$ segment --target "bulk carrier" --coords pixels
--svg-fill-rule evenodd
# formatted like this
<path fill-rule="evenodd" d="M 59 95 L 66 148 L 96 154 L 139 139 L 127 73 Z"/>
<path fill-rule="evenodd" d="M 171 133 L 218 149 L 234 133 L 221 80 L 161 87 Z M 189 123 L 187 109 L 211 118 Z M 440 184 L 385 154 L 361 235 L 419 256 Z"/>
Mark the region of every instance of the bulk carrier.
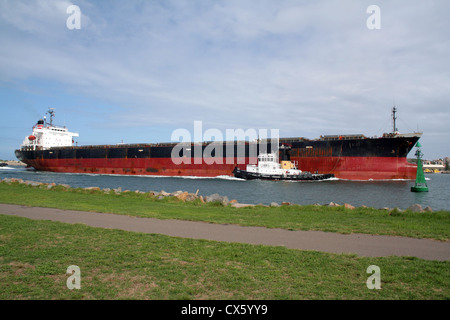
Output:
<path fill-rule="evenodd" d="M 257 156 L 261 152 L 280 148 L 280 159 L 294 161 L 299 169 L 317 174 L 331 174 L 338 179 L 359 180 L 381 180 L 404 179 L 413 180 L 416 176 L 416 166 L 407 162 L 407 155 L 419 139 L 423 133 L 400 134 L 396 127 L 396 107 L 392 111 L 394 124 L 393 132 L 384 134 L 380 137 L 367 137 L 363 135 L 334 135 L 322 136 L 317 139 L 295 138 L 280 138 L 275 145 L 271 140 L 251 142 L 247 141 L 232 141 L 214 142 L 214 152 L 208 154 L 215 159 L 208 158 L 203 151 L 211 147 L 210 143 L 188 143 L 174 154 L 184 161 L 173 161 L 174 148 L 179 148 L 179 143 L 128 144 L 74 146 L 74 137 L 78 137 L 78 133 L 69 132 L 67 128 L 53 125 L 54 109 L 49 109 L 50 122 L 46 118 L 39 120 L 32 130 L 32 134 L 25 138 L 20 148 L 14 152 L 16 157 L 30 167 L 42 171 L 101 174 L 170 176 L 192 176 L 203 177 L 232 176 L 235 168 L 245 169 L 247 164 L 257 163 Z M 199 158 L 193 150 L 201 150 Z"/>

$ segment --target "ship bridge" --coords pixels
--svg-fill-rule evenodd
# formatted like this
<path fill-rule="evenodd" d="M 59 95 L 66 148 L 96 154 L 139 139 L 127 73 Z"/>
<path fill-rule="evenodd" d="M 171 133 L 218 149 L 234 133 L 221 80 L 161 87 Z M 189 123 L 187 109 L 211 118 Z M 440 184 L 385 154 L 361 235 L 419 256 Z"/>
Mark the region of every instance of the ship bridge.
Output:
<path fill-rule="evenodd" d="M 80 134 L 69 132 L 66 127 L 61 127 L 53 125 L 54 109 L 49 109 L 48 113 L 50 114 L 51 118 L 50 122 L 46 122 L 46 118 L 38 120 L 36 124 L 32 127 L 32 134 L 26 137 L 21 145 L 21 150 L 27 151 L 36 150 L 45 150 L 54 147 L 64 147 L 73 146 L 74 140 L 72 139 Z"/>

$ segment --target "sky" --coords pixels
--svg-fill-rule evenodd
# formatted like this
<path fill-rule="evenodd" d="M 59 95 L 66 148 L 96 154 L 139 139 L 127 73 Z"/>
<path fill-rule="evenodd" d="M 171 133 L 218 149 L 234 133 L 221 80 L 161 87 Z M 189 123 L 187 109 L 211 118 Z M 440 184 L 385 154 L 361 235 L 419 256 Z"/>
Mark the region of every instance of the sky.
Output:
<path fill-rule="evenodd" d="M 132 0 L 126 1 L 0 0 L 0 106 L 2 113 L 0 125 L 0 159 L 15 160 L 14 152 L 49 108 L 55 108 L 55 123 L 81 135 L 76 140 L 78 145 L 171 142 L 174 131 L 181 128 L 194 133 L 194 121 L 201 121 L 203 130 L 216 129 L 224 135 L 227 129 L 279 130 L 280 137 L 304 137 L 313 139 L 330 134 L 362 134 L 375 137 L 392 131 L 391 109 L 397 107 L 397 127 L 401 133 L 422 132 L 421 144 L 425 160 L 450 156 L 450 4 L 448 0 L 409 1 L 345 0 Z M 81 11 L 78 21 L 74 11 L 67 9 L 76 4 Z M 375 4 L 379 11 L 368 10 Z M 414 150 L 408 156 L 414 158 Z"/>

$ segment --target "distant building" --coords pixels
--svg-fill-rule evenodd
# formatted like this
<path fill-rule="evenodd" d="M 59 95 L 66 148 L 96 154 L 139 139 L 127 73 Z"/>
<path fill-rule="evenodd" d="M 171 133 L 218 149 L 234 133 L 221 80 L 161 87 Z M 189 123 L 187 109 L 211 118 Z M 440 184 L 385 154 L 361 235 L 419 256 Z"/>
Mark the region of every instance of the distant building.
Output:
<path fill-rule="evenodd" d="M 441 164 L 425 164 L 424 162 L 423 167 L 424 173 L 439 173 L 445 170 L 445 165 Z"/>

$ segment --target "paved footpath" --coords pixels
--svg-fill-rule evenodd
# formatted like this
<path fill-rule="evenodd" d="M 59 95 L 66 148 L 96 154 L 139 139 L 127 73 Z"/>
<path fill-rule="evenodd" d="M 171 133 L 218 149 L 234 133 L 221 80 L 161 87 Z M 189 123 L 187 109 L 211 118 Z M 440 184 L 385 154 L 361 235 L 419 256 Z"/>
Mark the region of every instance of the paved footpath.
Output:
<path fill-rule="evenodd" d="M 403 237 L 383 236 L 359 234 L 346 235 L 335 233 L 316 231 L 293 231 L 278 229 L 271 229 L 260 227 L 251 227 L 176 220 L 162 220 L 151 218 L 143 218 L 112 214 L 86 212 L 14 205 L 0 204 L 0 214 L 24 217 L 32 219 L 58 221 L 66 223 L 81 223 L 89 226 L 138 232 L 160 234 L 177 237 L 229 242 L 234 242 L 275 246 L 284 246 L 291 249 L 310 250 L 334 253 L 347 253 L 373 257 L 390 256 L 410 256 L 430 260 L 450 261 L 450 241 L 445 242 L 426 239 L 418 239 Z"/>

